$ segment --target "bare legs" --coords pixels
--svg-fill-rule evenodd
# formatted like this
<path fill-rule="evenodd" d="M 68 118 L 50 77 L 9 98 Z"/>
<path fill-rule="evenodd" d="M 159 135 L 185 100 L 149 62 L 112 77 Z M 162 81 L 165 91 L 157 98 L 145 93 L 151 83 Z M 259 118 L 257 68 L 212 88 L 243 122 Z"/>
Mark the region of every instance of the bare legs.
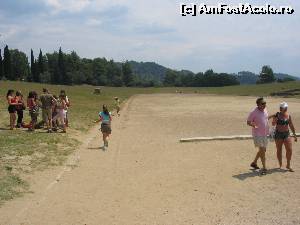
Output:
<path fill-rule="evenodd" d="M 108 147 L 108 140 L 109 134 L 107 133 L 103 133 L 103 137 L 104 147 Z"/>
<path fill-rule="evenodd" d="M 276 139 L 275 141 L 277 150 L 277 157 L 280 169 L 282 166 L 282 148 L 284 140 L 280 139 Z"/>
<path fill-rule="evenodd" d="M 286 167 L 290 172 L 294 172 L 294 171 L 290 166 L 291 159 L 292 155 L 292 147 L 291 138 L 286 138 L 288 139 L 285 139 L 284 143 L 286 150 L 287 165 Z"/>
<path fill-rule="evenodd" d="M 15 126 L 16 118 L 16 114 L 14 113 L 10 113 L 10 129 L 13 130 Z"/>
<path fill-rule="evenodd" d="M 257 164 L 257 162 L 260 157 L 263 167 L 263 169 L 266 169 L 266 157 L 265 159 L 266 148 L 264 147 L 259 147 L 259 151 L 257 153 L 253 162 L 256 166 Z"/>
<path fill-rule="evenodd" d="M 280 168 L 282 167 L 282 148 L 283 144 L 284 144 L 286 151 L 286 155 L 287 163 L 286 167 L 290 172 L 294 172 L 290 165 L 292 154 L 292 145 L 291 138 L 288 138 L 284 139 L 276 139 L 277 156 Z"/>

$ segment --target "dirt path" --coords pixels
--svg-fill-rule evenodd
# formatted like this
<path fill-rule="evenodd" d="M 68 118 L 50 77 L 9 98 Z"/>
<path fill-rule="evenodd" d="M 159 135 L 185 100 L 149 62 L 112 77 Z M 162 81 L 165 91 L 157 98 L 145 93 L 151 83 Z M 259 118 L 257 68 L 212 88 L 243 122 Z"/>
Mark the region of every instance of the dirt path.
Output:
<path fill-rule="evenodd" d="M 276 169 L 275 148 L 274 143 L 270 143 L 267 155 L 270 173 L 262 177 L 250 170 L 248 166 L 255 153 L 252 141 L 224 141 L 200 143 L 178 143 L 181 137 L 240 134 L 249 134 L 250 130 L 245 124 L 245 120 L 256 99 L 248 97 L 229 97 L 186 95 L 142 95 L 129 99 L 121 113 L 121 117 L 115 117 L 113 123 L 113 134 L 111 138 L 108 151 L 99 150 L 101 142 L 98 126 L 94 128 L 86 135 L 84 143 L 64 168 L 59 168 L 38 174 L 33 182 L 34 193 L 8 203 L 0 209 L 0 225 L 30 225 L 53 224 L 57 225 L 84 224 L 90 225 L 109 224 L 131 225 L 136 224 L 181 224 L 229 224 L 259 224 L 263 225 L 274 224 L 300 224 L 300 164 L 299 143 L 294 144 L 293 162 L 295 173 L 284 172 Z M 299 100 L 288 100 L 296 128 L 300 129 L 300 111 Z M 268 99 L 269 112 L 276 112 L 277 106 L 281 99 Z"/>

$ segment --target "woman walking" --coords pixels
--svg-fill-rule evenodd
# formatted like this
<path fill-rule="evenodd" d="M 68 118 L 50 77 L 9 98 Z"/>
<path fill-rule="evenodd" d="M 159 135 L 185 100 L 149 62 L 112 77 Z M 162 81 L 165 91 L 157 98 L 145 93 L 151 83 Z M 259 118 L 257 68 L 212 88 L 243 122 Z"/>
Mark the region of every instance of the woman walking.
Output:
<path fill-rule="evenodd" d="M 59 118 L 59 121 L 63 128 L 63 133 L 67 133 L 66 132 L 65 115 L 66 117 L 65 111 L 67 106 L 66 105 L 65 96 L 61 94 L 60 94 L 59 98 L 56 103 L 56 110 L 57 114 L 53 117 L 53 122 L 55 126 L 56 131 L 57 130 L 56 125 L 57 127 L 57 121 Z"/>
<path fill-rule="evenodd" d="M 70 106 L 70 101 L 67 95 L 66 94 L 65 90 L 61 90 L 60 93 L 60 94 L 65 96 L 66 107 L 65 110 L 65 122 L 67 128 L 69 126 L 68 115 L 68 109 Z"/>
<path fill-rule="evenodd" d="M 16 91 L 16 97 L 18 105 L 16 105 L 17 119 L 17 126 L 15 127 L 20 128 L 23 126 L 23 114 L 24 116 L 23 112 L 26 108 L 25 105 L 21 91 Z"/>
<path fill-rule="evenodd" d="M 8 106 L 8 111 L 10 115 L 10 130 L 13 130 L 15 128 L 16 116 L 16 106 L 18 105 L 16 96 L 14 94 L 14 90 L 8 90 L 6 97 L 7 98 Z"/>
<path fill-rule="evenodd" d="M 34 131 L 37 122 L 37 118 L 39 113 L 39 107 L 37 102 L 38 96 L 36 92 L 34 91 L 30 91 L 27 100 L 27 105 L 29 109 L 29 113 L 31 118 L 31 121 L 29 126 L 28 131 Z"/>
<path fill-rule="evenodd" d="M 290 128 L 292 132 L 294 137 L 294 141 L 297 142 L 297 138 L 291 116 L 287 113 L 288 105 L 286 102 L 282 102 L 279 107 L 280 107 L 280 112 L 278 112 L 274 115 L 272 116 L 273 118 L 272 125 L 277 127 L 276 128 L 275 135 L 275 140 L 277 151 L 277 156 L 280 168 L 282 167 L 282 149 L 283 145 L 285 146 L 287 163 L 286 167 L 290 172 L 294 172 L 294 170 L 292 169 L 290 164 L 292 155 L 292 141 L 290 135 L 289 128 Z"/>
<path fill-rule="evenodd" d="M 110 135 L 112 130 L 111 129 L 111 124 L 112 118 L 110 113 L 106 105 L 103 105 L 103 109 L 102 112 L 99 113 L 99 119 L 95 121 L 96 123 L 101 121 L 101 130 L 103 137 L 104 146 L 103 147 L 104 151 L 108 146 L 108 141 L 109 135 Z"/>

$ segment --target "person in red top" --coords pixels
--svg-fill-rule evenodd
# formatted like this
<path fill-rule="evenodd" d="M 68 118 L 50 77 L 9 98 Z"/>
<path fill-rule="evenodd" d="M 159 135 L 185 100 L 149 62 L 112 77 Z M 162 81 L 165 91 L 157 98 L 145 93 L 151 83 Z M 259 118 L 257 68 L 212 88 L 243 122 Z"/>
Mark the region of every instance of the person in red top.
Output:
<path fill-rule="evenodd" d="M 20 104 L 17 101 L 14 90 L 8 90 L 6 97 L 7 99 L 8 107 L 8 111 L 10 115 L 10 128 L 12 131 L 15 127 L 16 117 L 16 106 Z"/>

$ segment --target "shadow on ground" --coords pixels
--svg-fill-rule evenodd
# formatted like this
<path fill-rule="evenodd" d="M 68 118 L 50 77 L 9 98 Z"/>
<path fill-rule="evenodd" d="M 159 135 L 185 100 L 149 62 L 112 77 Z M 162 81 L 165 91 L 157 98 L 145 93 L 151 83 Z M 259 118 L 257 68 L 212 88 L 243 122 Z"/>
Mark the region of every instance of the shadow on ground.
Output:
<path fill-rule="evenodd" d="M 101 150 L 106 151 L 105 147 L 89 147 L 86 149 L 93 150 Z"/>
<path fill-rule="evenodd" d="M 266 176 L 261 174 L 261 171 L 252 169 L 251 168 L 252 172 L 243 173 L 236 175 L 235 175 L 232 177 L 238 179 L 242 181 L 247 179 L 248 178 L 264 176 Z M 268 170 L 266 175 L 276 173 L 284 173 L 289 171 L 283 169 L 277 168 L 273 168 Z"/>

